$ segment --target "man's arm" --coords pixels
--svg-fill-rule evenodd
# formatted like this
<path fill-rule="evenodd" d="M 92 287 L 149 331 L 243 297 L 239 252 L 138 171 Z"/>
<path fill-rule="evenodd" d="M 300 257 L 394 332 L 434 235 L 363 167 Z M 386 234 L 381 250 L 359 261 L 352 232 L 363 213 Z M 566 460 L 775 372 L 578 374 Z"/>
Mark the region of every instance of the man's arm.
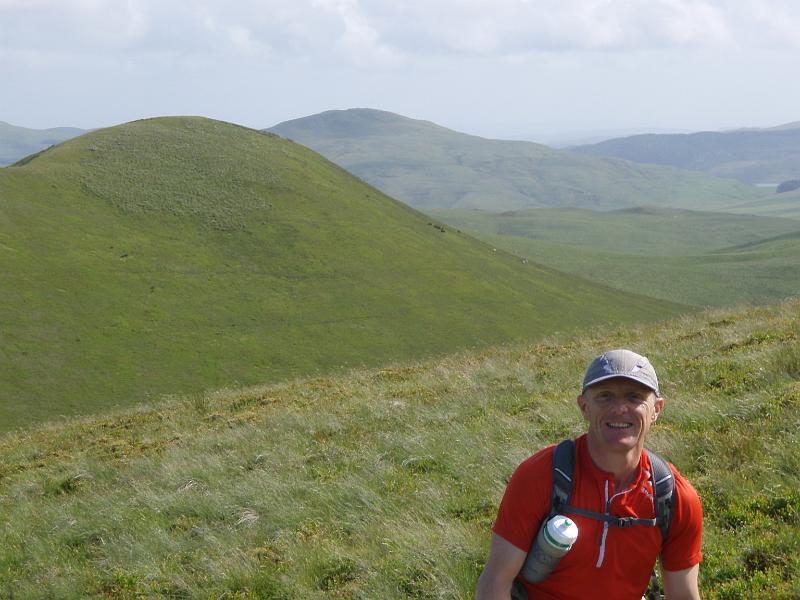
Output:
<path fill-rule="evenodd" d="M 665 596 L 668 600 L 700 600 L 698 584 L 699 563 L 689 568 L 678 571 L 663 571 L 664 592 Z"/>
<path fill-rule="evenodd" d="M 476 596 L 476 600 L 509 600 L 511 587 L 514 579 L 521 569 L 527 554 L 500 536 L 493 533 L 488 558 L 483 571 L 478 581 Z"/>

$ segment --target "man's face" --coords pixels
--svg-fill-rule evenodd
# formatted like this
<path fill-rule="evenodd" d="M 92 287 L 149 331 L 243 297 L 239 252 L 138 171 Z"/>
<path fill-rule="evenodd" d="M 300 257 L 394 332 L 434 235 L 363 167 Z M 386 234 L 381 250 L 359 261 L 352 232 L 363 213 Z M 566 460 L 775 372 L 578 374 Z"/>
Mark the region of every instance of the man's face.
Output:
<path fill-rule="evenodd" d="M 583 415 L 589 423 L 589 435 L 598 448 L 613 452 L 626 452 L 643 446 L 646 434 L 663 407 L 663 399 L 657 397 L 651 389 L 635 381 L 626 378 L 618 377 L 600 382 L 589 387 L 578 399 L 578 404 Z"/>

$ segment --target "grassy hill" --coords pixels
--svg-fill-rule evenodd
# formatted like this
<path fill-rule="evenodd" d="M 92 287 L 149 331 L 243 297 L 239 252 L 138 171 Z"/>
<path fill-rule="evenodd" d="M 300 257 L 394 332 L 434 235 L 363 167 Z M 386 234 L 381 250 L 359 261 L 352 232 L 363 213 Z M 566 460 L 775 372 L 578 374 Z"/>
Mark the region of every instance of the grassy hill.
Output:
<path fill-rule="evenodd" d="M 716 176 L 734 178 L 747 183 L 779 183 L 783 181 L 800 177 L 800 127 L 790 127 L 758 130 L 742 130 L 726 132 L 702 132 L 690 134 L 648 134 L 608 140 L 595 144 L 572 147 L 570 151 L 600 157 L 614 157 L 641 163 L 665 165 L 705 172 Z"/>
<path fill-rule="evenodd" d="M 771 216 L 773 217 L 800 220 L 800 190 L 778 194 L 773 193 L 763 196 L 759 199 L 730 207 L 730 211 L 735 213 Z"/>
<path fill-rule="evenodd" d="M 703 207 L 710 210 L 748 201 L 757 197 L 758 191 L 748 186 L 677 169 L 642 165 L 616 159 L 598 158 L 557 150 L 532 142 L 490 140 L 453 131 L 431 123 L 371 109 L 352 109 L 344 111 L 331 111 L 279 124 L 268 130 L 306 145 L 390 195 L 417 208 L 477 208 L 497 211 L 533 207 L 575 207 L 607 209 L 637 206 L 644 204 L 691 208 Z"/>
<path fill-rule="evenodd" d="M 761 240 L 743 244 L 719 251 L 720 254 L 733 254 L 737 253 L 746 254 L 752 253 L 767 254 L 784 257 L 788 255 L 795 255 L 800 249 L 800 231 L 796 231 L 765 240 Z"/>
<path fill-rule="evenodd" d="M 40 130 L 21 127 L 16 126 L 0 121 L 0 167 L 11 164 L 29 155 L 40 151 L 48 147 L 84 133 L 82 129 L 63 127 Z"/>
<path fill-rule="evenodd" d="M 537 209 L 498 214 L 475 211 L 431 211 L 436 217 L 497 247 L 549 266 L 622 289 L 696 306 L 730 306 L 742 303 L 771 303 L 800 294 L 800 246 L 796 242 L 800 221 L 753 216 L 648 208 L 606 212 Z"/>
<path fill-rule="evenodd" d="M 389 198 L 301 145 L 241 127 L 199 118 L 165 118 L 137 122 L 89 133 L 0 171 L 0 353 L 0 429 L 145 400 L 161 395 L 279 380 L 361 364 L 371 365 L 514 339 L 530 339 L 599 322 L 664 318 L 686 308 L 633 295 L 621 303 L 615 291 L 523 261 L 431 222 L 429 218 Z"/>
<path fill-rule="evenodd" d="M 800 222 L 779 218 L 649 207 L 636 208 L 602 212 L 582 209 L 533 209 L 495 213 L 473 210 L 429 210 L 432 216 L 466 229 L 495 234 L 516 236 L 601 250 L 650 255 L 693 255 L 758 241 L 800 230 Z"/>
<path fill-rule="evenodd" d="M 515 466 L 535 450 L 585 429 L 574 400 L 587 362 L 601 349 L 628 345 L 648 355 L 659 371 L 667 407 L 651 433 L 649 446 L 667 456 L 696 487 L 704 504 L 703 561 L 700 582 L 704 600 L 756 599 L 791 600 L 800 594 L 800 353 L 800 304 L 796 301 L 767 308 L 710 312 L 655 325 L 586 331 L 577 337 L 556 337 L 538 345 L 520 344 L 321 378 L 177 398 L 144 407 L 0 437 L 0 507 L 5 521 L 0 533 L 0 590 L 14 598 L 400 598 L 471 598 L 488 548 L 490 529 L 505 483 Z"/>

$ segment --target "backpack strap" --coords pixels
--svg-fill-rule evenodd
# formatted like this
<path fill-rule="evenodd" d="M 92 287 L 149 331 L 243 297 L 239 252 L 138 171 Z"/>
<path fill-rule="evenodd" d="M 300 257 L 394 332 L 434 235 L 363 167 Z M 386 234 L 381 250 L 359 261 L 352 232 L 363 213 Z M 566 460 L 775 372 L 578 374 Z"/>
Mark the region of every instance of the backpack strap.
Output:
<path fill-rule="evenodd" d="M 607 523 L 611 526 L 620 528 L 624 528 L 632 526 L 648 526 L 653 527 L 658 525 L 658 519 L 627 517 L 617 517 L 607 513 L 602 513 L 591 511 L 569 505 L 561 508 L 566 513 L 575 514 L 588 517 L 597 520 Z"/>
<path fill-rule="evenodd" d="M 660 456 L 654 452 L 646 450 L 650 464 L 651 480 L 654 496 L 655 519 L 624 517 L 616 517 L 609 514 L 590 511 L 570 505 L 573 486 L 573 479 L 576 457 L 575 440 L 567 439 L 555 446 L 553 453 L 553 481 L 548 519 L 560 513 L 570 513 L 584 516 L 605 522 L 611 526 L 623 528 L 631 526 L 658 526 L 662 533 L 662 539 L 666 540 L 672 519 L 674 490 L 674 478 L 668 463 Z"/>
<path fill-rule="evenodd" d="M 654 497 L 656 520 L 662 532 L 662 539 L 666 541 L 669 531 L 673 513 L 675 480 L 672 472 L 666 460 L 654 452 L 646 450 L 650 462 L 651 470 L 651 480 L 654 493 Z"/>
<path fill-rule="evenodd" d="M 574 439 L 565 439 L 554 448 L 553 455 L 553 481 L 551 495 L 550 511 L 548 519 L 558 514 L 565 508 L 569 507 L 569 503 L 572 494 L 576 449 Z"/>

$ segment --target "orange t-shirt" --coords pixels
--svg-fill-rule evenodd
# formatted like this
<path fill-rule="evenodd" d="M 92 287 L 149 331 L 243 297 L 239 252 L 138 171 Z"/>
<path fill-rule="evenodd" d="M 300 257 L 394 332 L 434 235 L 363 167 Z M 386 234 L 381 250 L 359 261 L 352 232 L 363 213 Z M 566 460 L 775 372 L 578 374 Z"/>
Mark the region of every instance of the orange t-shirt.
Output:
<path fill-rule="evenodd" d="M 576 542 L 545 581 L 534 584 L 524 582 L 530 598 L 558 600 L 596 598 L 612 600 L 640 599 L 648 586 L 650 575 L 660 552 L 664 570 L 676 571 L 688 568 L 701 562 L 702 509 L 698 495 L 689 482 L 670 464 L 675 480 L 675 499 L 671 525 L 667 541 L 662 545 L 661 528 L 648 526 L 606 527 L 602 521 L 579 515 L 569 515 L 577 524 L 579 532 Z M 553 445 L 530 457 L 519 466 L 511 477 L 499 509 L 493 532 L 524 551 L 528 551 L 544 517 L 549 513 L 552 482 L 552 465 Z M 571 505 L 604 514 L 608 502 L 609 514 L 620 517 L 655 518 L 655 513 L 647 454 L 643 452 L 634 483 L 625 490 L 614 490 L 614 476 L 599 469 L 589 455 L 586 435 L 576 439 L 576 458 Z"/>

